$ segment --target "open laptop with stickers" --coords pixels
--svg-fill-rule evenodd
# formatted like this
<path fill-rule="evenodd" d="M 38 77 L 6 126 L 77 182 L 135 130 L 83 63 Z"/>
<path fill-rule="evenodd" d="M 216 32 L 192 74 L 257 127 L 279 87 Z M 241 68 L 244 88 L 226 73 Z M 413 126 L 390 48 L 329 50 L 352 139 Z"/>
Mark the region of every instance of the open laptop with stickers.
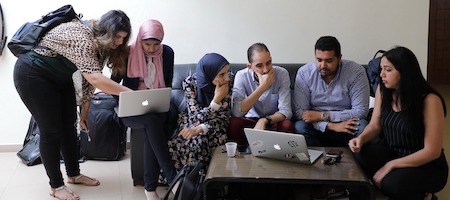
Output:
<path fill-rule="evenodd" d="M 168 111 L 170 107 L 171 93 L 171 88 L 167 87 L 168 88 L 163 88 L 143 90 L 139 90 L 123 92 L 119 93 L 119 100 L 118 107 L 115 109 L 118 116 L 121 117 L 137 116 L 152 112 L 159 113 Z"/>
<path fill-rule="evenodd" d="M 304 136 L 300 134 L 287 133 L 274 131 L 253 129 L 249 128 L 245 128 L 244 131 L 248 141 L 251 152 L 255 157 L 263 157 L 306 164 L 313 164 L 324 152 L 317 150 L 308 149 Z"/>

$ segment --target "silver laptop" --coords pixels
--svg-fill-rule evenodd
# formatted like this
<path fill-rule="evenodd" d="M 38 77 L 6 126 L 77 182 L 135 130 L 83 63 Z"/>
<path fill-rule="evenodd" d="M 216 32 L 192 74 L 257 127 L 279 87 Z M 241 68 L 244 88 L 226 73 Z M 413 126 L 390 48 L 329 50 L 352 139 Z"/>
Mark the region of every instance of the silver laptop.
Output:
<path fill-rule="evenodd" d="M 248 141 L 251 152 L 255 157 L 263 157 L 306 164 L 313 164 L 324 152 L 317 150 L 308 149 L 304 135 L 299 134 L 287 133 L 274 131 L 253 129 L 249 128 L 245 128 L 244 131 Z"/>
<path fill-rule="evenodd" d="M 116 112 L 119 117 L 123 117 L 136 116 L 146 114 L 152 112 L 159 113 L 168 111 L 170 107 L 171 92 L 171 88 L 167 87 L 168 88 L 163 88 L 144 90 L 139 90 L 123 92 L 119 93 L 119 101 L 117 109 L 116 107 Z"/>

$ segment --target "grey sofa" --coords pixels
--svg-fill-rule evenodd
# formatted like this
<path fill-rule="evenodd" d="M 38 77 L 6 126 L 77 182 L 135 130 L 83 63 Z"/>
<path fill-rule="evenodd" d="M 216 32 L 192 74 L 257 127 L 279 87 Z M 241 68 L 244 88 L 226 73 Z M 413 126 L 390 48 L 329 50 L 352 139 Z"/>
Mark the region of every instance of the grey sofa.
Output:
<path fill-rule="evenodd" d="M 143 185 L 143 148 L 144 150 L 143 143 L 144 137 L 142 129 L 132 129 L 130 133 L 131 149 L 131 153 L 130 157 L 131 163 L 131 170 L 133 181 L 133 185 Z M 175 110 L 179 112 L 183 111 L 185 107 L 184 96 L 184 92 L 182 88 L 182 83 L 184 79 L 190 75 L 195 73 L 196 69 L 196 64 L 176 64 L 174 67 L 174 72 L 172 86 L 172 97 L 171 102 L 172 106 L 176 108 Z M 301 63 L 282 63 L 278 64 L 273 65 L 281 66 L 287 69 L 289 73 L 291 82 L 291 90 L 293 90 L 294 86 L 295 77 L 298 69 L 305 64 Z M 230 71 L 235 74 L 240 69 L 246 68 L 246 64 L 230 63 Z M 177 113 L 173 113 L 169 116 L 171 116 L 176 123 Z M 170 125 L 169 129 L 173 129 L 175 131 L 176 124 L 174 125 Z M 232 140 L 234 138 L 228 138 Z"/>
<path fill-rule="evenodd" d="M 143 130 L 137 130 L 133 129 L 135 130 L 131 130 L 130 138 L 131 144 L 131 169 L 133 181 L 133 185 L 143 185 L 143 141 L 144 139 Z M 184 97 L 184 92 L 182 88 L 182 83 L 184 79 L 190 75 L 195 73 L 196 69 L 196 64 L 176 64 L 174 67 L 174 72 L 172 86 L 172 97 L 171 102 L 172 106 L 177 107 L 174 110 L 179 112 L 184 110 L 185 106 Z M 284 67 L 289 73 L 291 84 L 291 95 L 293 93 L 295 78 L 298 69 L 306 63 L 274 63 L 273 65 Z M 234 74 L 241 69 L 246 68 L 246 64 L 232 63 L 230 65 L 230 71 Z M 171 115 L 175 124 L 170 125 L 168 128 L 174 130 L 175 132 L 176 124 L 177 113 L 172 113 Z M 364 67 L 367 69 L 367 65 L 361 65 Z M 229 138 L 227 139 L 233 140 L 233 138 Z"/>

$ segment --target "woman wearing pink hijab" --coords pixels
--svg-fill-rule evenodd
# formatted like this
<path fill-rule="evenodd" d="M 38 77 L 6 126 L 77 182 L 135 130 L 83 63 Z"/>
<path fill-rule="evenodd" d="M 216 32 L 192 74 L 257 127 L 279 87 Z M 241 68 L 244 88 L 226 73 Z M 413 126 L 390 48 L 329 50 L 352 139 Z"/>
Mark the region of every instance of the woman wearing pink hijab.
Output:
<path fill-rule="evenodd" d="M 174 61 L 174 53 L 170 46 L 162 44 L 164 33 L 162 24 L 156 20 L 149 20 L 141 24 L 136 40 L 130 47 L 130 51 L 126 75 L 115 74 L 111 78 L 117 82 L 123 81 L 123 85 L 135 90 L 170 87 L 172 82 Z M 126 126 L 136 129 L 145 129 L 144 154 L 144 182 L 145 192 L 148 200 L 159 199 L 155 191 L 157 187 L 160 169 L 162 169 L 164 175 L 170 183 L 176 175 L 176 169 L 169 153 L 167 143 L 168 125 L 171 121 L 169 115 L 170 111 L 166 113 L 151 113 L 139 116 L 125 117 L 121 119 Z"/>

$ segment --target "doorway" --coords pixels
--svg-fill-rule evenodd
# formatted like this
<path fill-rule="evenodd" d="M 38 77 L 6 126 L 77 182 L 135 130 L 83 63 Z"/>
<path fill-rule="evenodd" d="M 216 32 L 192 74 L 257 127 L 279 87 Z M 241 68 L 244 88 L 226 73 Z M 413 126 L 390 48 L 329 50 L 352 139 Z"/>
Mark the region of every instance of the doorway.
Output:
<path fill-rule="evenodd" d="M 427 79 L 429 83 L 442 84 L 450 84 L 450 1 L 444 0 L 430 0 L 429 23 L 429 32 L 428 55 Z"/>

